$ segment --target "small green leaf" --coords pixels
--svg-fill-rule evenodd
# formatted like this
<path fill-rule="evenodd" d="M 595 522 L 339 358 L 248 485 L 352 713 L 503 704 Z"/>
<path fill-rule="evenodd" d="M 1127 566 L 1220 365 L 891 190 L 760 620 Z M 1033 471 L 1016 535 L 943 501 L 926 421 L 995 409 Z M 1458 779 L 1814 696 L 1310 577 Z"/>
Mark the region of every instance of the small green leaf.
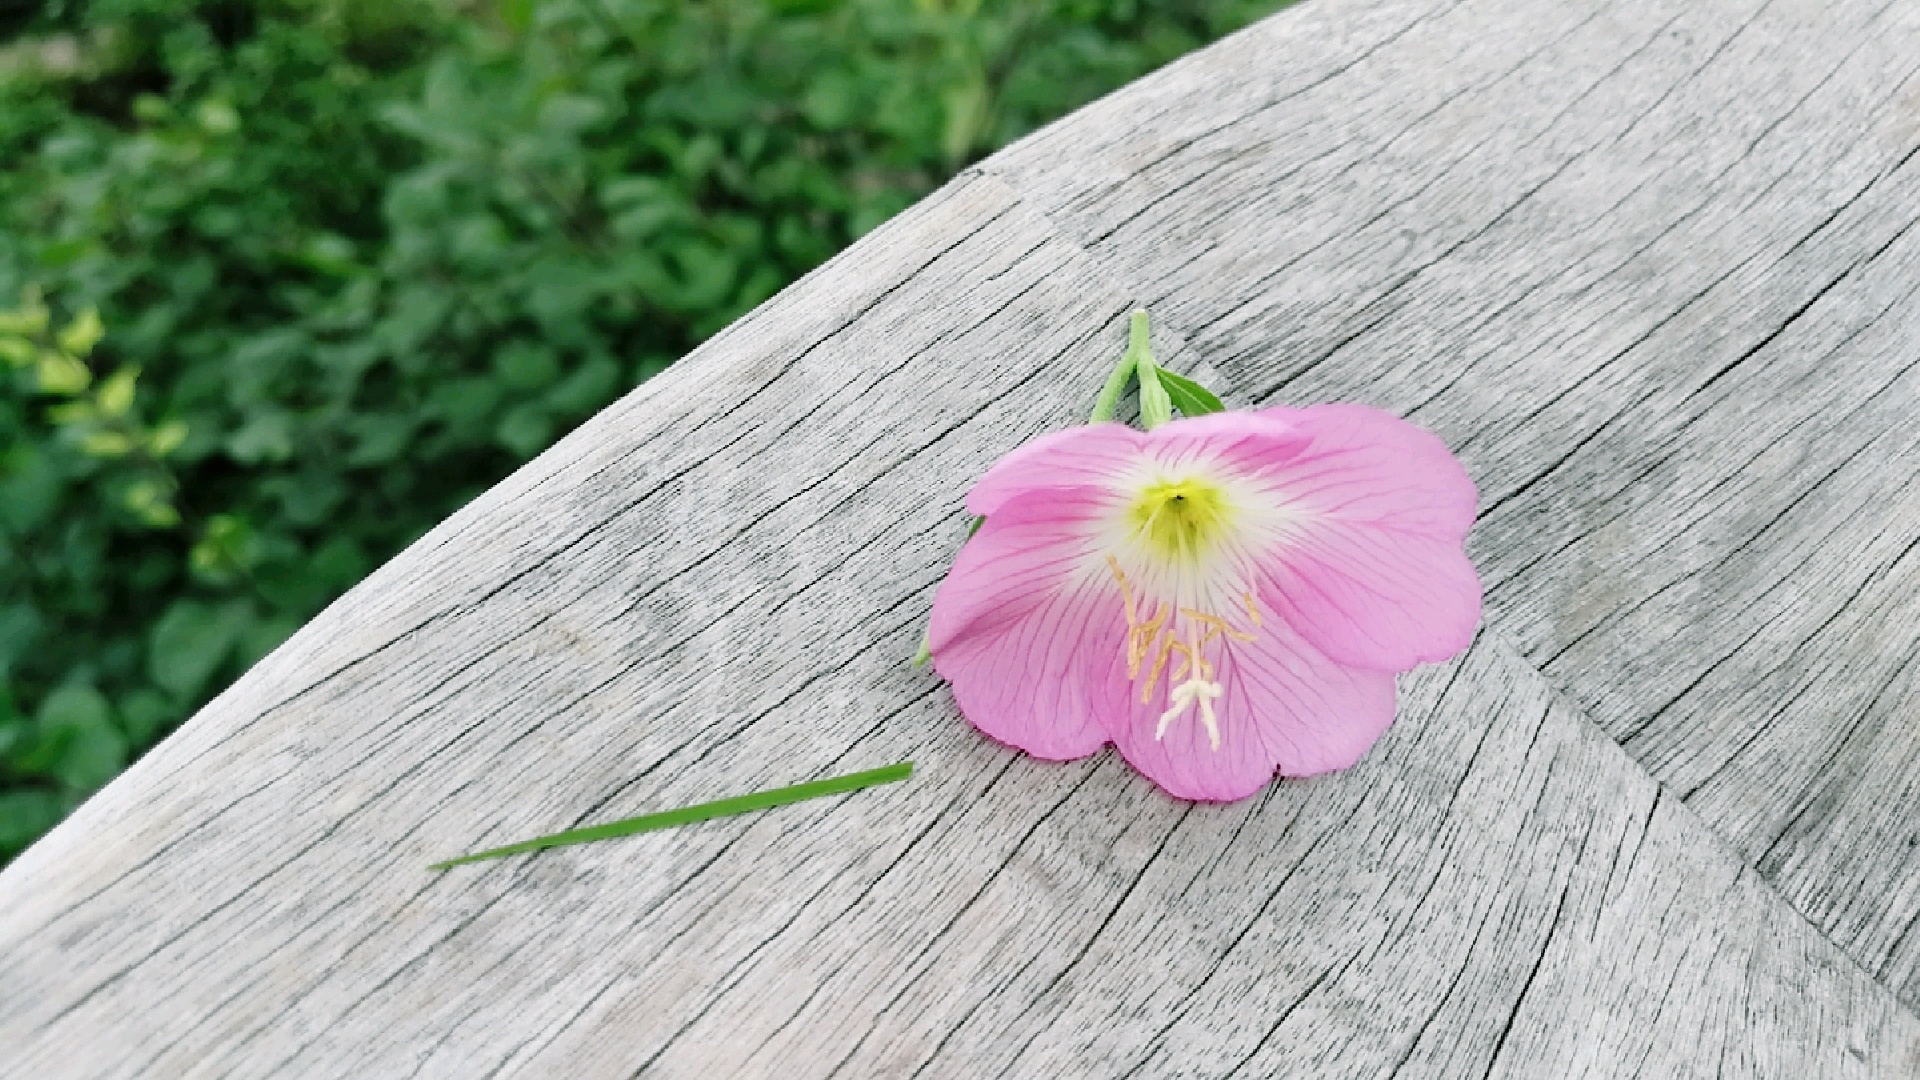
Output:
<path fill-rule="evenodd" d="M 1218 397 L 1201 385 L 1187 378 L 1161 368 L 1158 372 L 1161 381 L 1173 404 L 1185 417 L 1194 417 L 1224 411 L 1225 407 Z"/>
<path fill-rule="evenodd" d="M 103 414 L 112 417 L 125 416 L 133 404 L 139 370 L 137 366 L 130 365 L 121 368 L 103 382 L 96 393 L 97 404 Z"/>
<path fill-rule="evenodd" d="M 197 694 L 228 657 L 251 616 L 243 604 L 228 603 L 217 607 L 191 600 L 176 600 L 154 626 L 149 638 L 148 673 L 154 683 L 182 698 L 190 698 Z"/>
<path fill-rule="evenodd" d="M 162 483 L 153 479 L 142 479 L 129 484 L 121 496 L 122 505 L 150 528 L 169 528 L 179 523 L 180 519 L 177 509 L 172 505 L 170 493 Z"/>
<path fill-rule="evenodd" d="M 186 439 L 188 432 L 187 424 L 177 420 L 170 420 L 162 423 L 153 429 L 148 438 L 147 451 L 155 457 L 164 457 L 177 449 Z"/>
<path fill-rule="evenodd" d="M 244 464 L 277 463 L 290 460 L 295 456 L 297 436 L 294 417 L 290 413 L 276 409 L 261 409 L 253 414 L 241 428 L 228 437 L 225 448 L 233 459 Z"/>
<path fill-rule="evenodd" d="M 44 700 L 36 716 L 36 722 L 45 736 L 58 738 L 60 753 L 47 770 L 67 788 L 82 792 L 90 792 L 111 778 L 125 763 L 128 748 L 124 737 L 113 724 L 110 705 L 104 695 L 91 686 L 67 686 L 55 691 Z"/>
<path fill-rule="evenodd" d="M 59 821 L 62 815 L 61 801 L 54 792 L 36 789 L 21 789 L 0 792 L 0 860 L 23 849 Z"/>
<path fill-rule="evenodd" d="M 239 127 L 240 119 L 233 107 L 226 102 L 215 100 L 202 101 L 197 109 L 195 118 L 201 128 L 210 134 L 217 135 L 231 134 Z"/>
<path fill-rule="evenodd" d="M 47 411 L 47 418 L 55 424 L 63 426 L 84 425 L 100 419 L 96 403 L 90 399 L 82 398 L 49 407 Z"/>
<path fill-rule="evenodd" d="M 528 402 L 508 411 L 496 426 L 495 437 L 500 444 L 522 459 L 531 458 L 547 446 L 553 436 L 553 425 L 545 411 Z"/>
<path fill-rule="evenodd" d="M 620 837 L 786 805 L 810 799 L 844 793 L 908 778 L 913 770 L 910 761 L 844 776 L 807 782 L 783 788 L 724 799 L 555 834 L 434 863 L 428 869 L 443 870 L 457 865 L 554 847 Z"/>
<path fill-rule="evenodd" d="M 499 381 L 512 391 L 527 391 L 541 389 L 560 377 L 560 365 L 552 350 L 542 343 L 526 340 L 517 340 L 504 345 L 493 357 L 493 369 Z"/>
<path fill-rule="evenodd" d="M 90 307 L 84 311 L 58 335 L 58 345 L 71 356 L 78 358 L 86 357 L 104 336 L 105 328 L 96 310 Z"/>
<path fill-rule="evenodd" d="M 122 432 L 110 430 L 98 430 L 87 434 L 81 441 L 80 447 L 83 452 L 91 456 L 109 458 L 124 456 L 135 448 L 132 439 Z"/>
<path fill-rule="evenodd" d="M 253 568 L 258 559 L 256 535 L 251 523 L 239 514 L 216 514 L 209 518 L 200 538 L 189 551 L 189 566 L 196 575 L 218 582 L 224 582 Z"/>
<path fill-rule="evenodd" d="M 132 113 L 138 119 L 151 124 L 165 121 L 172 116 L 172 108 L 165 98 L 151 93 L 142 93 L 135 96 L 132 103 Z"/>
<path fill-rule="evenodd" d="M 402 455 L 414 434 L 415 422 L 411 417 L 403 414 L 362 413 L 345 419 L 343 426 L 356 442 L 345 460 L 349 467 L 360 468 L 387 464 Z"/>
<path fill-rule="evenodd" d="M 153 742 L 162 731 L 180 718 L 180 708 L 164 694 L 151 689 L 140 689 L 129 693 L 118 700 L 118 711 L 122 726 L 131 742 L 137 746 L 145 746 Z"/>
<path fill-rule="evenodd" d="M 71 396 L 85 391 L 91 382 L 91 373 L 85 364 L 71 356 L 52 350 L 42 350 L 39 355 L 36 370 L 38 389 L 44 393 Z"/>
<path fill-rule="evenodd" d="M 41 298 L 37 288 L 29 287 L 20 308 L 12 311 L 0 311 L 0 333 L 12 334 L 32 338 L 44 333 L 49 325 L 50 313 Z"/>
<path fill-rule="evenodd" d="M 19 368 L 31 365 L 36 358 L 36 349 L 30 341 L 22 337 L 0 334 L 0 360 L 12 367 Z"/>

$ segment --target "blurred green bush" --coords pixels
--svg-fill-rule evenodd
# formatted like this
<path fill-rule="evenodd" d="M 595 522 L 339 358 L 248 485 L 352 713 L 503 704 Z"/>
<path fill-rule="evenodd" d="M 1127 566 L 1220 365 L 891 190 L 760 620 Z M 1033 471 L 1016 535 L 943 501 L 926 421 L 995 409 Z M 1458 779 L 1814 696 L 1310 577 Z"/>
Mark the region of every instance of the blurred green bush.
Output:
<path fill-rule="evenodd" d="M 0 542 L 0 859 L 8 858 L 366 572 L 579 421 L 972 161 L 1047 120 L 1281 5 L 1275 0 L 46 0 L 0 12 Z"/>

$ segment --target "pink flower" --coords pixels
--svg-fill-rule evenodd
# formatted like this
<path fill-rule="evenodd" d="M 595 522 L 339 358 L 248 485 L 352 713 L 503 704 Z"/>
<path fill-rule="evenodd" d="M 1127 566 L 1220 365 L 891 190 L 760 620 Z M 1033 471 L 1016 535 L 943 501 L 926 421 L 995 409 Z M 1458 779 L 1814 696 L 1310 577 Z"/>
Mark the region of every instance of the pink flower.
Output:
<path fill-rule="evenodd" d="M 1436 437 L 1387 413 L 1354 404 L 1219 413 L 1164 423 L 1146 433 L 1114 422 L 1088 425 L 1039 438 L 1002 459 L 970 491 L 966 506 L 986 522 L 962 550 L 934 599 L 928 645 L 966 717 L 987 735 L 1047 760 L 1082 758 L 1111 741 L 1133 766 L 1178 798 L 1226 801 L 1251 795 L 1275 775 L 1306 776 L 1352 766 L 1393 721 L 1395 673 L 1455 655 L 1468 645 L 1479 617 L 1482 589 L 1461 544 L 1473 521 L 1477 494 L 1469 477 Z"/>

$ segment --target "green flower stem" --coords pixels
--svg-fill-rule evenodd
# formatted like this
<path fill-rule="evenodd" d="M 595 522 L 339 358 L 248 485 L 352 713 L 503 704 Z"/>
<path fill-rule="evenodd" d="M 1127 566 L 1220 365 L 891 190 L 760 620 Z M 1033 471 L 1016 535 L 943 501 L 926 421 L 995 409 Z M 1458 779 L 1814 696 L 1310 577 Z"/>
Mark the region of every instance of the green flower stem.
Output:
<path fill-rule="evenodd" d="M 810 799 L 849 792 L 909 778 L 913 769 L 910 761 L 840 777 L 812 781 L 778 789 L 729 798 L 550 835 L 435 863 L 428 869 L 445 870 L 453 866 L 549 848 L 620 837 L 791 804 Z"/>
<path fill-rule="evenodd" d="M 1135 374 L 1139 384 L 1139 398 L 1142 423 L 1149 430 L 1169 421 L 1172 415 L 1172 402 L 1169 394 L 1159 378 L 1159 370 L 1150 346 L 1148 313 L 1144 309 L 1133 312 L 1130 327 L 1130 338 L 1127 356 L 1132 359 Z"/>

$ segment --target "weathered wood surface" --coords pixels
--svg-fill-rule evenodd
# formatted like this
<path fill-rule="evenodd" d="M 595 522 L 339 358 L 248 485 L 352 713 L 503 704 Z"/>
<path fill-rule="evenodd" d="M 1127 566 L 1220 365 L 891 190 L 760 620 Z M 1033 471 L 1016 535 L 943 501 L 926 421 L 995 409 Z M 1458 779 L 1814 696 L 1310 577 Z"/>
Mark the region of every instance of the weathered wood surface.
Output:
<path fill-rule="evenodd" d="M 0 1074 L 28 1076 L 1920 1076 L 1920 687 L 1913 672 L 1920 587 L 1920 370 L 1920 4 L 1808 0 L 1309 0 L 998 155 L 757 311 L 466 509 L 333 607 L 0 876 Z M 972 735 L 933 676 L 905 668 L 933 587 L 959 541 L 962 490 L 1001 451 L 1079 416 L 1140 301 L 1156 311 L 1163 358 L 1216 377 L 1240 403 L 1361 399 L 1416 418 L 1455 445 L 1484 492 L 1471 551 L 1489 587 L 1487 624 L 1464 659 L 1405 678 L 1400 722 L 1358 768 L 1225 807 L 1175 804 L 1108 756 L 1064 766 L 1033 762 Z M 914 780 L 836 801 L 430 876 L 425 862 L 489 842 L 909 757 Z"/>

